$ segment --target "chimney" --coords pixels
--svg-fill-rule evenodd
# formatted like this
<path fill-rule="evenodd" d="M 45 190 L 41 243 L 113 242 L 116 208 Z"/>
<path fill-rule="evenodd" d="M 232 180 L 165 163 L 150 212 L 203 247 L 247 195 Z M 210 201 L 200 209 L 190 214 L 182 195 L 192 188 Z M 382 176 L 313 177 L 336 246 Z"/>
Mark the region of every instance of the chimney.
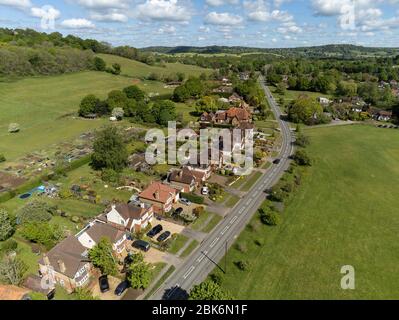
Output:
<path fill-rule="evenodd" d="M 60 271 L 62 272 L 60 273 L 65 273 L 66 269 L 65 263 L 61 260 L 59 260 L 57 261 Z"/>
<path fill-rule="evenodd" d="M 45 255 L 44 253 L 43 258 L 44 263 L 46 266 L 50 265 L 50 261 L 46 253 Z"/>
<path fill-rule="evenodd" d="M 140 205 L 141 208 L 145 208 L 145 203 L 141 202 Z"/>
<path fill-rule="evenodd" d="M 155 199 L 159 199 L 159 191 L 155 191 L 154 194 L 153 193 Z"/>

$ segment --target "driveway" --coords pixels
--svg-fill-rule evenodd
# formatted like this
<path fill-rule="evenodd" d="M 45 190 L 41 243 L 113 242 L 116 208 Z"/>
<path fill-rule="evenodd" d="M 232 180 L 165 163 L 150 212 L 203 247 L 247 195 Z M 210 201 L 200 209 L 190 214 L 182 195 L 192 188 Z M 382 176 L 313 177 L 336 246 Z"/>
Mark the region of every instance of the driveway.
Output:
<path fill-rule="evenodd" d="M 92 293 L 94 297 L 98 297 L 102 300 L 119 300 L 124 296 L 118 296 L 114 294 L 114 291 L 119 283 L 123 281 L 118 278 L 112 276 L 108 276 L 108 280 L 110 288 L 108 292 L 102 293 L 99 287 L 98 276 L 94 281 L 96 282 L 92 289 Z"/>

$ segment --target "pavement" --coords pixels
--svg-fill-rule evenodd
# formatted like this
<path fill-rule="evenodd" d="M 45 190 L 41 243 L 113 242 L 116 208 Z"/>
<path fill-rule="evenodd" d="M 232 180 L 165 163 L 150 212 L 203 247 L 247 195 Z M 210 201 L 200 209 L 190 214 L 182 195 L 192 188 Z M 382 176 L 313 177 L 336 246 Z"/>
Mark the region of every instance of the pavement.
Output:
<path fill-rule="evenodd" d="M 270 166 L 264 174 L 253 186 L 250 190 L 211 232 L 207 236 L 193 252 L 188 259 L 184 260 L 176 269 L 166 281 L 150 298 L 153 300 L 171 300 L 186 299 L 192 287 L 204 281 L 209 273 L 216 267 L 223 268 L 223 262 L 220 267 L 218 263 L 222 259 L 228 249 L 248 223 L 266 197 L 265 190 L 270 188 L 280 179 L 284 172 L 289 166 L 291 156 L 293 152 L 293 147 L 294 137 L 290 129 L 289 124 L 281 119 L 281 111 L 266 85 L 265 87 L 262 77 L 260 81 L 272 110 L 275 115 L 281 129 L 282 140 L 282 146 L 278 157 L 281 159 L 280 164 Z"/>

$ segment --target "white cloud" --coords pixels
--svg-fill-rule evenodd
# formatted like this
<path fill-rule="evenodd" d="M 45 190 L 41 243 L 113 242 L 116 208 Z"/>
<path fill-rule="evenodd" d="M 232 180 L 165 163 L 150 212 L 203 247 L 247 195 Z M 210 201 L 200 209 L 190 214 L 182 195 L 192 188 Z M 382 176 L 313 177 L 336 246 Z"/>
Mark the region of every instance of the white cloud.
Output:
<path fill-rule="evenodd" d="M 90 14 L 90 18 L 97 21 L 108 22 L 124 22 L 128 21 L 128 17 L 124 14 L 117 11 L 110 10 L 112 11 L 104 12 L 93 12 Z"/>
<path fill-rule="evenodd" d="M 257 0 L 253 1 L 249 0 L 245 0 L 244 3 L 244 7 L 248 13 L 247 15 L 250 20 L 255 21 L 266 22 L 274 20 L 275 21 L 288 21 L 293 20 L 293 16 L 285 11 L 277 10 L 270 10 L 268 2 L 264 0 Z"/>
<path fill-rule="evenodd" d="M 191 19 L 191 13 L 189 9 L 178 2 L 178 0 L 147 0 L 147 1 L 137 6 L 137 14 L 140 19 L 147 20 L 182 21 L 186 21 Z"/>
<path fill-rule="evenodd" d="M 128 17 L 129 5 L 131 4 L 131 0 L 71 0 L 88 10 L 90 18 L 97 21 L 108 22 L 128 22 Z"/>
<path fill-rule="evenodd" d="M 77 18 L 79 19 L 70 19 L 64 20 L 61 22 L 61 26 L 71 29 L 88 29 L 95 28 L 95 25 L 89 20 L 81 18 Z"/>
<path fill-rule="evenodd" d="M 29 8 L 33 5 L 32 4 L 30 0 L 0 0 L 0 7 L 1 5 L 13 7 L 20 9 Z"/>
<path fill-rule="evenodd" d="M 30 11 L 32 16 L 34 17 L 41 18 L 45 18 L 54 20 L 60 17 L 61 14 L 60 11 L 51 6 L 45 6 L 40 8 L 34 7 L 32 7 Z"/>
<path fill-rule="evenodd" d="M 243 22 L 243 18 L 241 16 L 228 13 L 222 13 L 210 12 L 205 18 L 205 22 L 209 24 L 226 26 L 230 26 L 239 25 Z"/>
<path fill-rule="evenodd" d="M 208 0 L 204 1 L 210 6 L 214 7 L 218 6 L 227 5 L 235 5 L 239 4 L 239 0 Z"/>
<path fill-rule="evenodd" d="M 129 4 L 130 0 L 75 0 L 76 3 L 86 8 L 95 9 L 103 9 L 122 8 L 127 8 Z"/>
<path fill-rule="evenodd" d="M 176 28 L 174 26 L 166 25 L 158 29 L 158 33 L 163 34 L 176 34 Z"/>

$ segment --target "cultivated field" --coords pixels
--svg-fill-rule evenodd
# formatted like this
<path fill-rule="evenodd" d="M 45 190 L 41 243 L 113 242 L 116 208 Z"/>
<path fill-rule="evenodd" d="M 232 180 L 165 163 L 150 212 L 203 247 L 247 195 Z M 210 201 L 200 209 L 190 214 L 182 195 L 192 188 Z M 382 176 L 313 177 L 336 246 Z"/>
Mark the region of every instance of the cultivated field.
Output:
<path fill-rule="evenodd" d="M 363 125 L 312 129 L 307 130 L 312 142 L 308 150 L 315 163 L 307 172 L 299 191 L 288 205 L 283 215 L 283 224 L 274 228 L 261 225 L 257 217 L 253 219 L 251 227 L 247 227 L 236 241 L 245 247 L 246 252 L 241 252 L 234 246 L 228 253 L 227 275 L 223 275 L 223 287 L 230 290 L 236 299 L 399 299 L 399 279 L 397 275 L 399 260 L 398 230 L 399 226 L 399 200 L 398 193 L 399 171 L 399 131 L 392 129 L 381 129 Z M 342 275 L 340 271 L 343 265 L 351 265 L 355 268 L 356 290 L 341 290 L 340 283 Z M 240 271 L 233 263 L 244 259 L 250 263 L 250 271 Z M 261 242 L 262 246 L 255 245 L 256 240 Z"/>

